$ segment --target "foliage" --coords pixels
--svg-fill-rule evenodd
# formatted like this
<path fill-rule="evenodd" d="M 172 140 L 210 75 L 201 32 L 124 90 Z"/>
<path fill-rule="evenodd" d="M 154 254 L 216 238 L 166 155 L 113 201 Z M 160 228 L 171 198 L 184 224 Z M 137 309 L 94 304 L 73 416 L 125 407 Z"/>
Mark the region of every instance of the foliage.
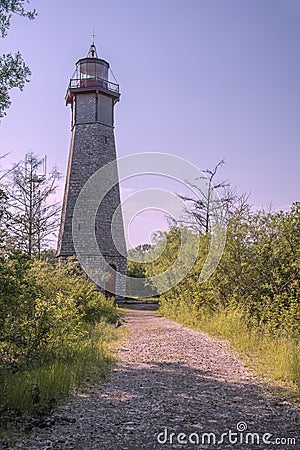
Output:
<path fill-rule="evenodd" d="M 157 258 L 157 246 L 153 247 L 149 244 L 143 244 L 129 250 L 127 258 L 127 293 L 130 292 L 132 296 L 139 297 L 141 296 L 141 291 L 140 287 L 137 288 L 135 283 L 138 281 L 138 285 L 143 287 L 146 297 L 153 296 L 153 297 L 157 296 L 157 290 L 150 281 L 145 278 L 147 278 L 146 271 L 146 264 L 148 264 L 150 260 Z"/>
<path fill-rule="evenodd" d="M 96 289 L 95 285 L 84 277 L 78 267 L 77 261 L 55 263 L 45 260 L 32 259 L 27 255 L 18 251 L 8 249 L 4 247 L 0 253 L 0 275 L 2 282 L 0 286 L 0 412 L 1 416 L 20 413 L 46 412 L 54 406 L 56 401 L 89 376 L 104 376 L 108 370 L 111 362 L 111 352 L 107 344 L 114 337 L 109 327 L 117 320 L 118 314 L 112 300 L 108 300 Z"/>
<path fill-rule="evenodd" d="M 299 369 L 299 360 L 294 359 L 299 349 L 300 299 L 300 203 L 295 203 L 288 212 L 276 212 L 264 211 L 252 212 L 249 206 L 231 212 L 227 230 L 227 240 L 223 256 L 213 275 L 204 283 L 199 283 L 199 276 L 208 252 L 210 240 L 210 233 L 203 234 L 198 237 L 199 251 L 194 265 L 187 276 L 174 287 L 160 296 L 160 311 L 167 316 L 193 326 L 202 326 L 209 323 L 214 324 L 222 322 L 220 334 L 236 344 L 248 341 L 262 346 L 262 352 L 257 355 L 263 361 L 271 361 L 266 342 L 274 341 L 282 343 L 275 352 L 273 347 L 273 358 L 279 361 L 273 372 L 277 369 L 283 379 L 283 370 L 279 369 L 280 365 L 285 368 L 286 376 L 300 384 Z M 160 245 L 165 244 L 165 249 L 161 256 L 151 263 L 145 265 L 146 276 L 153 276 L 164 271 L 173 264 L 181 244 L 179 229 L 174 228 L 161 239 Z M 284 358 L 284 349 L 288 349 Z M 255 345 L 250 344 L 253 351 Z"/>
<path fill-rule="evenodd" d="M 208 251 L 209 243 L 209 234 L 199 236 L 199 252 L 198 257 L 192 269 L 186 278 L 173 289 L 165 293 L 161 298 L 161 304 L 182 301 L 191 305 L 200 314 L 225 309 L 242 308 L 250 325 L 271 329 L 275 332 L 285 329 L 297 333 L 300 319 L 300 295 L 300 204 L 296 203 L 290 211 L 273 213 L 262 211 L 253 214 L 249 209 L 242 214 L 232 214 L 227 230 L 227 241 L 222 259 L 212 277 L 203 284 L 198 283 L 198 279 Z M 180 234 L 173 229 L 166 236 L 164 244 L 167 248 L 156 261 L 146 266 L 147 276 L 152 276 L 165 270 L 172 264 L 180 246 Z"/>
<path fill-rule="evenodd" d="M 11 102 L 9 92 L 13 88 L 18 88 L 23 91 L 25 83 L 29 81 L 29 77 L 31 74 L 30 70 L 23 60 L 19 51 L 13 55 L 11 53 L 2 55 L 0 58 L 0 118 L 6 115 L 5 110 L 10 106 Z M 35 18 L 36 14 L 36 10 L 26 11 L 24 4 L 27 3 L 23 0 L 1 0 L 0 5 L 0 34 L 3 39 L 7 34 L 10 26 L 12 15 L 16 14 L 22 17 L 25 17 L 31 20 Z"/>
<path fill-rule="evenodd" d="M 18 88 L 22 91 L 25 85 L 25 83 L 29 81 L 29 76 L 31 75 L 31 71 L 22 58 L 20 51 L 14 54 L 16 55 L 9 54 L 5 54 L 0 57 L 0 118 L 5 116 L 6 114 L 5 110 L 8 109 L 11 103 L 9 92 L 12 88 Z"/>
<path fill-rule="evenodd" d="M 147 254 L 151 249 L 151 245 L 147 244 L 143 244 L 136 247 L 132 249 L 129 249 L 128 253 L 127 268 L 127 277 L 145 278 L 146 276 L 144 264 L 147 258 Z"/>
<path fill-rule="evenodd" d="M 61 348 L 73 349 L 85 336 L 84 323 L 94 324 L 102 320 L 112 321 L 116 320 L 116 312 L 112 302 L 107 301 L 94 285 L 78 273 L 77 262 L 55 264 L 37 260 L 32 261 L 25 255 L 19 252 L 10 252 L 6 251 L 1 252 L 0 265 L 0 272 L 2 280 L 0 291 L 0 339 L 1 365 L 13 364 L 18 366 L 23 363 L 42 354 L 58 354 Z"/>
<path fill-rule="evenodd" d="M 116 334 L 114 324 L 119 317 L 112 299 L 108 301 L 83 274 L 76 260 L 57 261 L 54 256 L 54 252 L 44 247 L 45 238 L 53 229 L 56 207 L 45 203 L 47 196 L 54 192 L 57 173 L 52 174 L 49 180 L 37 171 L 42 161 L 30 154 L 24 164 L 20 163 L 0 177 L 0 258 L 0 406 L 1 424 L 10 423 L 23 423 L 24 414 L 34 414 L 47 413 L 65 395 L 86 379 L 94 376 L 100 379 L 108 372 L 112 361 L 110 343 Z M 9 187 L 7 181 L 10 176 L 13 182 Z M 29 233 L 32 239 L 29 246 Z"/>
<path fill-rule="evenodd" d="M 26 11 L 24 4 L 30 2 L 23 0 L 1 0 L 0 9 L 0 32 L 2 37 L 6 36 L 8 31 L 13 13 L 18 15 L 22 17 L 25 17 L 31 20 L 35 18 L 36 14 L 35 10 L 30 11 Z"/>

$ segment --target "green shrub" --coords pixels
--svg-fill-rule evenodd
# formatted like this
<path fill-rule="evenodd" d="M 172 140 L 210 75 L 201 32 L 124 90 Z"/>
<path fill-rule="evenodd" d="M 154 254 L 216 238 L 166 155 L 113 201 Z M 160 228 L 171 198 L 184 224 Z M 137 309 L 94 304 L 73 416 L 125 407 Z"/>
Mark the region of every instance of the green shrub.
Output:
<path fill-rule="evenodd" d="M 13 415 L 48 412 L 57 401 L 86 379 L 95 375 L 99 380 L 108 372 L 112 359 L 110 343 L 115 335 L 113 324 L 119 316 L 112 300 L 108 300 L 81 272 L 76 261 L 72 261 L 56 263 L 32 259 L 19 253 L 3 249 L 0 253 L 0 272 L 3 282 L 0 288 L 0 349 L 1 353 L 0 370 L 0 414 L 4 417 L 13 411 Z"/>
<path fill-rule="evenodd" d="M 160 311 L 167 316 L 191 326 L 199 327 L 230 340 L 236 347 L 252 354 L 253 359 L 262 361 L 257 365 L 275 378 L 292 381 L 300 385 L 299 360 L 300 288 L 300 203 L 296 203 L 289 211 L 272 213 L 263 211 L 252 213 L 249 207 L 242 213 L 233 211 L 227 229 L 227 241 L 221 261 L 212 276 L 202 284 L 198 281 L 208 250 L 210 235 L 200 235 L 198 257 L 193 267 L 185 279 L 160 297 Z M 159 258 L 146 266 L 146 276 L 153 276 L 166 270 L 171 264 L 181 245 L 180 230 L 175 228 L 161 236 L 160 246 L 165 245 L 165 250 Z M 192 241 L 195 237 L 190 230 Z"/>
<path fill-rule="evenodd" d="M 96 323 L 102 320 L 106 320 L 111 323 L 116 320 L 117 314 L 112 300 L 106 300 L 103 294 L 97 291 L 96 287 L 82 275 L 78 274 L 77 263 L 75 262 L 53 264 L 48 262 L 36 260 L 32 261 L 20 254 L 14 254 L 9 257 L 6 269 L 6 274 L 0 295 L 1 301 L 1 344 L 2 364 L 12 363 L 16 364 L 46 352 L 58 352 L 60 347 L 68 346 L 72 348 L 85 337 L 86 332 L 83 323 Z"/>

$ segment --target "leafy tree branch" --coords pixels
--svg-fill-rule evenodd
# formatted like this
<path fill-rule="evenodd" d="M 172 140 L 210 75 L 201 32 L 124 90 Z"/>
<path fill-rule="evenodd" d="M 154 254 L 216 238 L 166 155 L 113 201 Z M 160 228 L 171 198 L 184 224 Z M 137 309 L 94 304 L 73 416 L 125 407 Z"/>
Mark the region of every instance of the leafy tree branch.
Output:
<path fill-rule="evenodd" d="M 6 115 L 6 110 L 11 106 L 10 93 L 10 89 L 17 88 L 23 90 L 25 83 L 29 81 L 29 76 L 32 74 L 29 68 L 25 63 L 19 51 L 13 55 L 12 53 L 4 54 L 0 57 L 0 119 Z M 7 36 L 13 14 L 33 20 L 37 14 L 35 10 L 29 11 L 25 10 L 25 3 L 29 3 L 29 1 L 19 0 L 1 0 L 0 5 L 0 34 L 3 39 Z"/>

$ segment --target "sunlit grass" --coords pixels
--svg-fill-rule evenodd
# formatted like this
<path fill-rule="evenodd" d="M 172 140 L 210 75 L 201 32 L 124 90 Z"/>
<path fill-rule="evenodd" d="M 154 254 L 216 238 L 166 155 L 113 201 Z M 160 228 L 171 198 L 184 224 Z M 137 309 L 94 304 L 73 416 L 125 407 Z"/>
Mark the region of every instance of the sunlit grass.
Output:
<path fill-rule="evenodd" d="M 66 348 L 61 348 L 59 355 L 43 355 L 37 360 L 33 361 L 23 369 L 4 369 L 0 371 L 0 408 L 2 419 L 2 428 L 5 424 L 7 418 L 15 421 L 17 416 L 21 418 L 49 413 L 52 409 L 56 405 L 77 387 L 89 380 L 89 382 L 96 383 L 103 381 L 110 370 L 115 358 L 116 345 L 123 331 L 101 321 L 96 326 L 87 324 L 87 338 L 74 349 Z"/>
<path fill-rule="evenodd" d="M 285 332 L 275 335 L 267 329 L 249 327 L 247 321 L 241 312 L 237 311 L 228 312 L 224 311 L 216 313 L 212 315 L 200 315 L 187 307 L 183 302 L 176 305 L 164 307 L 163 305 L 160 309 L 161 314 L 184 325 L 194 329 L 204 331 L 215 337 L 227 340 L 238 352 L 246 364 L 274 385 L 286 387 L 292 395 L 296 395 L 300 400 L 300 345 L 299 340 Z"/>

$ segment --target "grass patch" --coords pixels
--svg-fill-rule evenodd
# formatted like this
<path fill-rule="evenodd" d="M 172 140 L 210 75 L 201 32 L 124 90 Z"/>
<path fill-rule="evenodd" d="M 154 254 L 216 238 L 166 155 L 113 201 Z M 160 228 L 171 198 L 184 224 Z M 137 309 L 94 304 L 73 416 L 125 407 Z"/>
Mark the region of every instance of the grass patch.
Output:
<path fill-rule="evenodd" d="M 94 383 L 102 382 L 109 372 L 115 360 L 115 353 L 118 341 L 123 334 L 122 330 L 103 322 L 93 325 L 86 325 L 86 337 L 73 349 L 69 347 L 61 348 L 59 355 L 44 355 L 40 358 L 17 370 L 13 368 L 0 369 L 0 406 L 1 426 L 2 430 L 8 429 L 12 426 L 21 429 L 30 417 L 42 416 L 50 413 L 54 407 L 70 393 L 87 381 Z"/>
<path fill-rule="evenodd" d="M 218 313 L 207 315 L 201 315 L 189 308 L 183 303 L 164 306 L 159 309 L 159 313 L 169 318 L 193 329 L 206 332 L 214 337 L 227 340 L 238 352 L 245 363 L 275 387 L 282 388 L 286 395 L 300 400 L 300 346 L 299 339 L 290 335 L 286 332 L 276 335 L 266 329 L 250 328 L 242 313 L 238 311 L 223 311 Z"/>

